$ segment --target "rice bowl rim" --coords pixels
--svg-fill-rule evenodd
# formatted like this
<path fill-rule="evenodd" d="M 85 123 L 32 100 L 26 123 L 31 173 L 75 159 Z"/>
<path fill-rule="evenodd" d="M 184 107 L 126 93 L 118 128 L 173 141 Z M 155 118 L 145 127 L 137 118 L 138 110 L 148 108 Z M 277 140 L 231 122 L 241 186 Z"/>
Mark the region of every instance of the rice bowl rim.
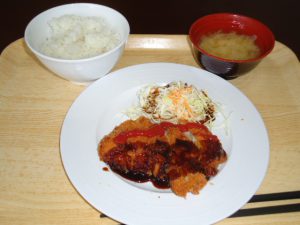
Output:
<path fill-rule="evenodd" d="M 66 4 L 54 7 L 44 11 L 35 16 L 28 24 L 26 27 L 24 36 L 25 42 L 32 52 L 33 52 L 40 57 L 49 60 L 58 62 L 69 63 L 75 63 L 88 61 L 98 59 L 106 56 L 116 51 L 121 47 L 127 43 L 130 32 L 130 27 L 128 22 L 125 16 L 116 10 L 112 8 L 103 5 L 91 3 L 72 3 L 70 4 Z M 95 56 L 82 58 L 80 59 L 67 59 L 52 57 L 42 53 L 34 48 L 30 43 L 28 35 L 30 27 L 31 27 L 35 20 L 37 20 L 41 15 L 46 13 L 50 11 L 56 10 L 57 8 L 66 7 L 71 7 L 76 5 L 86 5 L 86 6 L 90 5 L 94 7 L 100 7 L 98 6 L 105 8 L 105 10 L 110 10 L 117 14 L 123 19 L 125 23 L 126 29 L 125 37 L 124 38 L 120 38 L 120 43 L 110 50 Z"/>

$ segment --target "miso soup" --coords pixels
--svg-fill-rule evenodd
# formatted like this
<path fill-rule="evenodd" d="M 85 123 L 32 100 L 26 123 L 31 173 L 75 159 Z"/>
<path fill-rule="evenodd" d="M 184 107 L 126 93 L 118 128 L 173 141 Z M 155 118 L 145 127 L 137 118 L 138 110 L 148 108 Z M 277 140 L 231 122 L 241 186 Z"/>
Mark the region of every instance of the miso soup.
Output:
<path fill-rule="evenodd" d="M 255 58 L 260 55 L 260 51 L 259 47 L 255 43 L 255 36 L 251 36 L 240 34 L 238 34 L 235 32 L 226 33 L 219 31 L 203 37 L 199 45 L 201 48 L 210 54 L 218 57 L 230 60 L 245 60 Z"/>

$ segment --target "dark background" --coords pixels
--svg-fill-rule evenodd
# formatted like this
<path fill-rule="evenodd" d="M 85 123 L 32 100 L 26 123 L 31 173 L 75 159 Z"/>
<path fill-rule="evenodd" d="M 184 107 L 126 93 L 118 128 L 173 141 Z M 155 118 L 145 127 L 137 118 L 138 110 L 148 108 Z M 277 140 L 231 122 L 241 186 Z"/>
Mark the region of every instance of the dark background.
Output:
<path fill-rule="evenodd" d="M 200 17 L 211 13 L 222 12 L 231 12 L 241 14 L 255 18 L 266 24 L 274 33 L 276 40 L 286 45 L 295 52 L 299 60 L 300 56 L 300 0 L 200 0 L 154 0 L 150 1 L 138 0 L 99 0 L 81 1 L 59 0 L 3 0 L 0 4 L 1 37 L 0 40 L 0 53 L 10 43 L 22 37 L 26 26 L 33 17 L 46 9 L 63 4 L 79 2 L 88 2 L 102 4 L 113 8 L 119 11 L 128 19 L 131 29 L 131 34 L 188 34 L 189 27 L 194 21 Z"/>

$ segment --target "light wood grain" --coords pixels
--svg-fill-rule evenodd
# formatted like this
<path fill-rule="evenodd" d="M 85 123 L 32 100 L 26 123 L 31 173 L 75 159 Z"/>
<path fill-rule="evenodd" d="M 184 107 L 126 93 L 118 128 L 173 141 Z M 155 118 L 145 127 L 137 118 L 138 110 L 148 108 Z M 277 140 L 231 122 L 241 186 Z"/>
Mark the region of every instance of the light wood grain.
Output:
<path fill-rule="evenodd" d="M 100 213 L 87 203 L 76 191 L 69 181 L 62 166 L 59 149 L 60 129 L 67 111 L 74 100 L 87 87 L 75 85 L 56 76 L 43 67 L 25 47 L 23 38 L 9 45 L 2 53 L 0 60 L 0 172 L 1 179 L 0 188 L 0 224 L 103 224 L 107 225 L 118 223 L 108 218 L 99 218 Z M 247 95 L 261 113 L 269 133 L 271 151 L 269 169 L 263 183 L 257 193 L 267 193 L 300 190 L 300 67 L 299 62 L 294 53 L 281 43 L 277 42 L 272 53 L 259 64 L 256 68 L 245 75 L 229 82 L 236 86 Z M 123 56 L 114 70 L 131 65 L 148 62 L 172 62 L 198 66 L 192 56 L 186 35 L 131 35 Z M 225 219 L 218 224 L 300 224 L 300 213 L 288 213 L 284 214 Z"/>

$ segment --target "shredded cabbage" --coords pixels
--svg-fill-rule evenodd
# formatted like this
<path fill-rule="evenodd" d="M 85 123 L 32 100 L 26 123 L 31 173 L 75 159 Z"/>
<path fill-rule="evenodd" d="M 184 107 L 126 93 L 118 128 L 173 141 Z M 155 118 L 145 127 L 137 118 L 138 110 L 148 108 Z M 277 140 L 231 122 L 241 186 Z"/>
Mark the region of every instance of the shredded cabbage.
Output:
<path fill-rule="evenodd" d="M 159 123 L 163 121 L 166 121 L 174 123 L 187 122 L 199 122 L 208 125 L 215 119 L 215 105 L 204 90 L 199 90 L 193 86 L 180 81 L 176 82 L 172 82 L 164 86 L 150 85 L 143 87 L 138 93 L 138 104 L 128 109 L 125 113 L 128 117 L 134 120 L 141 116 L 151 119 L 155 123 Z"/>

